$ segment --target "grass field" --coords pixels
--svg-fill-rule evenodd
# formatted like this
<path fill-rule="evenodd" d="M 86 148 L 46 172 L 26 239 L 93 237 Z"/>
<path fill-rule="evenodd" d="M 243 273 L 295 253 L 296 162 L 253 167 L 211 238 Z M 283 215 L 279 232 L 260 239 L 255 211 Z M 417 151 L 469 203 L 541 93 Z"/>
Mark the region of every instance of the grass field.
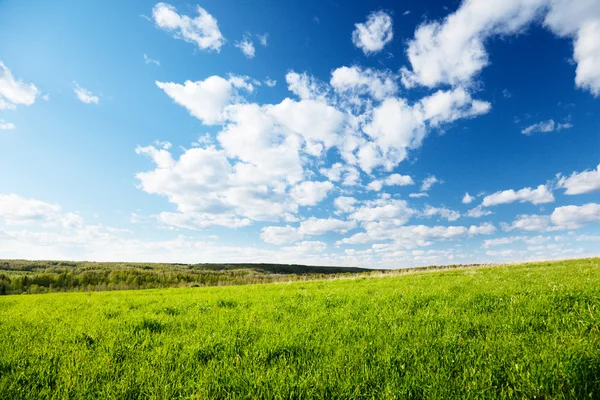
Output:
<path fill-rule="evenodd" d="M 558 262 L 458 269 L 437 272 L 425 271 L 393 276 L 242 286 L 0 296 L 0 399 L 91 398 L 137 399 L 199 398 L 346 399 L 394 398 L 407 399 L 535 399 L 599 399 L 600 393 L 600 258 Z"/>

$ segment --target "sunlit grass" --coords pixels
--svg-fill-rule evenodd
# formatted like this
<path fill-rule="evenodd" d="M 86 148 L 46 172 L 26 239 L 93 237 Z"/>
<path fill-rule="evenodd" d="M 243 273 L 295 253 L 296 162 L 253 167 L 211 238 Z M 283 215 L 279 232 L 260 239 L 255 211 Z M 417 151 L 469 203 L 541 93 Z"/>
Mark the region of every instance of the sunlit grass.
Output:
<path fill-rule="evenodd" d="M 7 296 L 0 297 L 0 399 L 77 398 L 307 398 L 435 398 L 600 398 L 600 259 L 464 269 L 390 276 L 249 286 Z"/>

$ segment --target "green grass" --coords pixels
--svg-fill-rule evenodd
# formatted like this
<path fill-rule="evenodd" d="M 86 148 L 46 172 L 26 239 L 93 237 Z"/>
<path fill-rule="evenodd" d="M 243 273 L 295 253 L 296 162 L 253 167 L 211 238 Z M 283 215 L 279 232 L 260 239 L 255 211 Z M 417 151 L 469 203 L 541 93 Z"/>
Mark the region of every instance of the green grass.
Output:
<path fill-rule="evenodd" d="M 600 258 L 560 262 L 460 269 L 437 272 L 415 272 L 404 275 L 261 285 L 131 291 L 0 296 L 0 399 L 91 398 L 135 399 L 140 398 L 185 398 L 366 399 L 376 398 L 431 399 L 507 398 L 522 399 L 600 399 Z"/>

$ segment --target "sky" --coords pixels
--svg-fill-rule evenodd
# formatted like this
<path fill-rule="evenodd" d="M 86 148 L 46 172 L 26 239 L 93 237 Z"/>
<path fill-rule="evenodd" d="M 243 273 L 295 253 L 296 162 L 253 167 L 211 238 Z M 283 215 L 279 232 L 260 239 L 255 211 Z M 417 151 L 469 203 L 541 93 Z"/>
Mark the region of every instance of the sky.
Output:
<path fill-rule="evenodd" d="M 0 0 L 0 226 L 0 258 L 202 263 L 209 262 L 261 262 L 396 268 L 426 265 L 489 263 L 600 256 L 600 43 L 600 3 L 596 0 L 337 1 L 307 0 L 203 0 L 199 2 Z"/>

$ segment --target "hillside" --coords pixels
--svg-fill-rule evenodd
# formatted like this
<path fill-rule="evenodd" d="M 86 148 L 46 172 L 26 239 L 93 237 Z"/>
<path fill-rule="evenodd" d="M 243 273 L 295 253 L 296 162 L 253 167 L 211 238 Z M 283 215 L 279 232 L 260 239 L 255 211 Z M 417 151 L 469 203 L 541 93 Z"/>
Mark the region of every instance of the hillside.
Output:
<path fill-rule="evenodd" d="M 347 267 L 329 267 L 277 264 L 171 264 L 149 263 L 113 263 L 91 262 L 54 261 L 0 260 L 0 295 L 28 293 L 46 293 L 50 292 L 124 290 L 195 286 L 217 286 L 266 283 L 301 280 L 311 280 L 350 274 L 370 273 L 375 270 Z"/>
<path fill-rule="evenodd" d="M 88 293 L 65 293 L 0 297 L 0 398 L 21 399 L 67 398 L 240 398 L 357 399 L 362 398 L 435 399 L 600 398 L 600 258 L 566 261 L 390 274 L 355 276 L 343 279 L 261 285 Z"/>

